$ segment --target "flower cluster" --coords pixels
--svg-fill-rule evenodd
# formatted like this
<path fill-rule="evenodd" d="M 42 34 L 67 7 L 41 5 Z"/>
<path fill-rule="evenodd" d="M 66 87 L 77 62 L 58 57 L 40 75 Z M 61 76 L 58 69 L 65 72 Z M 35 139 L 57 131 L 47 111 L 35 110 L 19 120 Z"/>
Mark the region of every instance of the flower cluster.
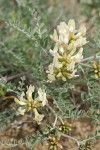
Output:
<path fill-rule="evenodd" d="M 18 100 L 17 98 L 14 99 L 17 104 L 21 106 L 18 108 L 17 114 L 25 115 L 23 114 L 26 112 L 31 111 L 33 112 L 35 117 L 34 118 L 35 121 L 37 121 L 37 123 L 40 123 L 42 120 L 44 116 L 44 115 L 38 113 L 37 108 L 42 107 L 43 107 L 47 104 L 47 100 L 45 90 L 42 90 L 40 87 L 38 90 L 38 96 L 35 98 L 32 97 L 32 93 L 34 92 L 35 88 L 35 87 L 30 85 L 28 89 L 27 90 L 26 94 L 23 92 Z"/>
<path fill-rule="evenodd" d="M 94 145 L 94 140 L 89 140 L 85 143 L 80 145 L 78 150 L 92 150 L 92 149 Z"/>
<path fill-rule="evenodd" d="M 92 66 L 94 70 L 94 75 L 96 79 L 100 77 L 100 61 L 96 62 L 97 61 L 92 61 Z"/>
<path fill-rule="evenodd" d="M 48 66 L 48 70 L 47 70 L 49 81 L 51 81 L 51 82 L 56 80 L 56 78 L 60 78 L 64 81 L 66 81 L 68 79 L 78 76 L 74 74 L 78 71 L 75 68 L 76 63 L 79 63 L 83 58 L 83 50 L 82 46 L 86 44 L 87 42 L 86 37 L 84 37 L 86 33 L 86 29 L 84 25 L 80 26 L 79 30 L 76 30 L 75 27 L 75 22 L 72 18 L 70 21 L 69 19 L 68 26 L 65 22 L 61 22 L 60 25 L 57 26 L 57 30 L 54 30 L 54 31 L 53 35 L 50 36 L 53 42 L 54 40 L 55 44 L 55 45 L 53 50 L 50 49 L 50 52 L 53 57 L 53 62 Z"/>
<path fill-rule="evenodd" d="M 61 149 L 63 148 L 62 145 L 60 145 L 59 141 L 60 143 L 60 139 L 50 136 L 49 135 L 48 142 L 48 149 L 51 150 L 57 150 L 58 148 Z"/>
<path fill-rule="evenodd" d="M 71 129 L 72 125 L 68 123 L 62 123 L 59 127 L 59 131 L 63 132 L 61 133 L 67 133 L 65 132 L 69 133 L 67 132 L 72 130 Z"/>

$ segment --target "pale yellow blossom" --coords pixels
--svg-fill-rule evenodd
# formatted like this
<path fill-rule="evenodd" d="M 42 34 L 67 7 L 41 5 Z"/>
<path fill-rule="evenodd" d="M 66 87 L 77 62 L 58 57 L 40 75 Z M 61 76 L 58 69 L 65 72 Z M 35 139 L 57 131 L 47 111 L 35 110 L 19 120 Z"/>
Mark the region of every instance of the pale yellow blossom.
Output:
<path fill-rule="evenodd" d="M 24 99 L 25 93 L 23 92 L 18 100 L 17 98 L 14 99 L 17 104 L 22 105 L 26 105 L 26 100 Z M 20 100 L 19 101 L 19 99 L 20 99 Z"/>
<path fill-rule="evenodd" d="M 30 85 L 26 93 L 27 97 L 27 98 L 30 102 L 32 99 L 32 93 L 34 92 L 35 88 L 34 86 Z"/>
<path fill-rule="evenodd" d="M 35 107 L 34 112 L 35 117 L 34 120 L 38 123 L 40 123 L 43 119 L 44 115 L 39 114 L 36 108 Z"/>
<path fill-rule="evenodd" d="M 48 72 L 47 70 L 48 76 L 48 77 L 50 81 L 51 82 L 56 80 L 56 78 L 60 78 L 64 81 L 67 81 L 65 80 L 69 79 L 79 76 L 77 75 L 76 74 L 77 70 L 76 68 L 76 64 L 80 62 L 83 58 L 83 46 L 88 43 L 88 42 L 85 36 L 86 32 L 86 27 L 82 25 L 80 27 L 77 31 L 75 25 L 75 21 L 72 19 L 70 19 L 67 25 L 65 22 L 61 22 L 57 27 L 57 30 L 54 30 L 54 34 L 50 36 L 52 37 L 51 38 L 55 43 L 55 45 L 53 50 L 50 50 L 50 54 L 51 53 L 53 57 L 53 61 L 52 62 L 48 67 Z"/>
<path fill-rule="evenodd" d="M 86 33 L 86 27 L 83 25 L 81 25 L 78 31 L 78 34 L 76 35 L 77 39 L 79 36 L 84 36 Z"/>
<path fill-rule="evenodd" d="M 67 70 L 69 71 L 73 71 L 75 67 L 75 61 L 73 60 L 68 64 L 67 65 Z"/>
<path fill-rule="evenodd" d="M 38 95 L 38 100 L 42 102 L 42 106 L 45 106 L 47 103 L 48 102 L 46 96 L 45 90 L 43 90 L 40 88 L 38 89 L 38 93 L 39 97 Z"/>
<path fill-rule="evenodd" d="M 68 27 L 66 23 L 64 22 L 60 22 L 60 25 L 57 26 L 57 31 L 62 34 L 67 33 L 68 29 Z"/>
<path fill-rule="evenodd" d="M 54 34 L 49 36 L 51 37 L 50 38 L 55 42 L 59 41 L 58 40 L 58 37 L 57 32 L 58 31 L 54 30 Z"/>
<path fill-rule="evenodd" d="M 37 97 L 33 99 L 32 94 L 34 92 L 35 88 L 34 86 L 30 85 L 28 89 L 27 90 L 26 95 L 25 95 L 24 91 L 19 98 L 16 98 L 14 99 L 17 104 L 20 105 L 20 106 L 17 111 L 17 115 L 21 114 L 22 115 L 26 114 L 24 113 L 30 111 L 34 112 L 35 118 L 34 118 L 37 122 L 41 122 L 42 118 L 43 120 L 44 115 L 40 115 L 37 110 L 37 108 L 42 107 L 43 107 L 47 104 L 47 100 L 45 90 L 40 88 L 38 90 L 38 95 Z M 26 96 L 26 98 L 24 97 Z"/>
<path fill-rule="evenodd" d="M 75 30 L 75 21 L 72 19 L 70 19 L 68 23 L 68 29 L 70 32 L 74 32 Z"/>
<path fill-rule="evenodd" d="M 26 111 L 26 110 L 21 107 L 19 107 L 17 111 L 17 115 L 22 114 L 20 115 L 24 115 Z"/>
<path fill-rule="evenodd" d="M 80 62 L 83 58 L 83 54 L 82 56 L 83 52 L 83 48 L 80 48 L 77 54 L 71 57 L 71 61 L 72 60 L 76 63 Z"/>

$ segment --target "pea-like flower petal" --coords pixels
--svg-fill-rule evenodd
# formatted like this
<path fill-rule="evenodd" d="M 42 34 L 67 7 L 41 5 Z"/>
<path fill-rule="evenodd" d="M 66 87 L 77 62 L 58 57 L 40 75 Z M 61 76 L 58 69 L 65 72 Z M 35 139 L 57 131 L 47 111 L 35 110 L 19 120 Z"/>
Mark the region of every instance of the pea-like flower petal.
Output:
<path fill-rule="evenodd" d="M 37 110 L 38 109 L 34 109 L 34 112 L 35 118 L 34 118 L 36 122 L 40 124 L 43 119 L 44 115 L 40 115 Z"/>

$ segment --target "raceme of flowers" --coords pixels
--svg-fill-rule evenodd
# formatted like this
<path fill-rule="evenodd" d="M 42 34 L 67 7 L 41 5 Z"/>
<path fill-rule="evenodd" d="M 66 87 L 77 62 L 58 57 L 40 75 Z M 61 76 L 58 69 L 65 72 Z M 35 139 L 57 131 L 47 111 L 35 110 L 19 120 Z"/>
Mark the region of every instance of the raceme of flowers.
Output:
<path fill-rule="evenodd" d="M 30 85 L 28 89 L 27 90 L 26 94 L 23 92 L 18 100 L 17 98 L 14 99 L 17 104 L 21 106 L 18 108 L 17 114 L 19 114 L 24 115 L 25 113 L 26 112 L 31 111 L 33 112 L 35 117 L 34 118 L 35 121 L 37 121 L 37 123 L 40 123 L 42 120 L 44 116 L 43 114 L 39 114 L 37 108 L 42 107 L 43 107 L 47 104 L 47 100 L 45 90 L 42 90 L 40 87 L 38 90 L 38 96 L 35 98 L 32 97 L 32 93 L 34 92 L 35 88 L 34 86 Z"/>
<path fill-rule="evenodd" d="M 83 58 L 83 48 L 82 46 L 86 44 L 89 41 L 87 41 L 85 36 L 86 32 L 86 27 L 82 25 L 77 31 L 75 28 L 75 22 L 73 19 L 69 20 L 68 24 L 64 23 L 66 22 L 61 22 L 60 25 L 57 26 L 57 30 L 54 30 L 54 31 L 53 35 L 50 36 L 52 40 L 55 44 L 54 48 L 52 51 L 50 48 L 50 54 L 52 55 L 53 59 L 52 63 L 48 66 L 48 70 L 47 70 L 49 81 L 51 82 L 56 80 L 56 78 L 60 78 L 64 81 L 65 81 L 74 77 L 78 76 L 77 74 L 76 76 L 77 69 L 75 67 L 76 64 L 80 62 Z"/>
<path fill-rule="evenodd" d="M 66 123 L 62 123 L 59 127 L 59 131 L 61 131 L 63 133 L 69 133 L 67 132 L 71 131 L 72 124 Z"/>
<path fill-rule="evenodd" d="M 97 78 L 95 79 L 100 78 L 100 61 L 92 61 L 92 66 L 94 70 L 94 77 Z"/>
<path fill-rule="evenodd" d="M 60 139 L 58 137 L 58 139 L 54 137 L 50 136 L 49 136 L 48 140 L 48 144 L 46 145 L 48 145 L 48 149 L 50 150 L 54 150 L 61 149 L 63 148 L 61 144 L 60 143 Z"/>
<path fill-rule="evenodd" d="M 94 146 L 95 140 L 93 139 L 91 140 L 89 140 L 84 143 L 80 145 L 78 150 L 92 150 Z"/>

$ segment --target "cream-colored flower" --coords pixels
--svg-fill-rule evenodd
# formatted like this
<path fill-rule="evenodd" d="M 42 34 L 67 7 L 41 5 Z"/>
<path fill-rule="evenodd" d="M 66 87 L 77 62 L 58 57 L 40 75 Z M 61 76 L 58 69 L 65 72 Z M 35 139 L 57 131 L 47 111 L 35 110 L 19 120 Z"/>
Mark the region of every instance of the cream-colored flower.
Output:
<path fill-rule="evenodd" d="M 68 80 L 63 76 L 61 77 L 63 81 L 64 81 Z"/>
<path fill-rule="evenodd" d="M 73 71 L 75 67 L 75 61 L 73 60 L 68 64 L 67 65 L 67 70 L 69 71 Z"/>
<path fill-rule="evenodd" d="M 38 111 L 37 113 L 37 108 L 42 107 L 43 107 L 47 104 L 47 100 L 45 90 L 42 90 L 40 87 L 38 90 L 38 95 L 34 100 L 32 97 L 32 93 L 34 92 L 35 88 L 34 86 L 30 85 L 26 93 L 26 98 L 23 97 L 25 97 L 25 93 L 23 92 L 18 100 L 17 98 L 14 99 L 17 104 L 20 105 L 20 106 L 17 111 L 17 115 L 21 114 L 22 115 L 26 114 L 24 113 L 30 111 L 31 111 L 35 113 L 35 120 L 38 122 L 40 122 L 43 118 L 44 115 L 39 115 Z"/>
<path fill-rule="evenodd" d="M 77 47 L 81 47 L 87 43 L 88 42 L 85 37 L 80 36 L 76 41 L 76 43 Z"/>
<path fill-rule="evenodd" d="M 54 54 L 57 53 L 58 49 L 58 46 L 56 44 L 53 50 L 50 49 L 49 51 L 52 56 L 56 55 Z"/>
<path fill-rule="evenodd" d="M 60 22 L 60 25 L 57 26 L 57 30 L 60 34 L 64 34 L 67 33 L 68 29 L 68 27 L 66 23 L 64 22 Z"/>
<path fill-rule="evenodd" d="M 22 114 L 20 115 L 24 115 L 26 111 L 26 110 L 21 107 L 19 107 L 17 111 L 17 115 Z"/>
<path fill-rule="evenodd" d="M 68 43 L 69 41 L 69 33 L 65 33 L 67 34 L 60 34 L 59 37 L 59 44 L 63 44 L 64 45 Z"/>
<path fill-rule="evenodd" d="M 48 70 L 46 71 L 48 74 L 49 83 L 50 82 L 55 81 L 56 78 L 55 77 L 54 66 L 55 65 L 51 64 L 48 66 Z"/>
<path fill-rule="evenodd" d="M 37 110 L 38 109 L 34 109 L 34 113 L 35 117 L 34 119 L 39 125 L 40 123 L 43 119 L 44 115 L 40 115 Z"/>
<path fill-rule="evenodd" d="M 57 78 L 62 77 L 62 73 L 60 72 L 59 72 L 56 77 L 59 77 Z"/>
<path fill-rule="evenodd" d="M 76 74 L 77 70 L 78 69 L 74 69 L 71 75 L 70 74 L 71 77 L 70 78 L 78 77 L 79 75 Z"/>
<path fill-rule="evenodd" d="M 55 65 L 51 64 L 48 66 L 48 70 L 46 71 L 48 74 L 48 76 L 49 82 L 54 81 L 55 81 L 54 66 Z"/>
<path fill-rule="evenodd" d="M 54 34 L 52 35 L 50 35 L 50 37 L 54 42 L 58 42 L 58 37 L 57 32 L 58 31 L 54 30 Z"/>
<path fill-rule="evenodd" d="M 38 97 L 39 101 L 43 102 L 42 103 L 43 108 L 47 103 L 48 102 L 46 96 L 45 90 L 42 90 L 40 87 L 38 90 L 38 95 L 39 95 Z"/>
<path fill-rule="evenodd" d="M 74 50 L 78 50 L 76 49 L 79 48 L 86 44 L 87 42 L 88 44 L 88 42 L 84 36 L 84 39 L 81 35 L 77 40 L 73 40 L 67 47 L 68 50 L 71 51 L 74 49 Z"/>
<path fill-rule="evenodd" d="M 69 43 L 68 47 L 67 45 L 67 50 L 72 51 L 73 49 L 76 50 L 77 46 L 77 45 L 76 41 L 71 41 L 73 42 Z"/>
<path fill-rule="evenodd" d="M 83 52 L 83 48 L 80 48 L 77 54 L 71 57 L 71 61 L 72 60 L 76 63 L 80 62 L 83 58 L 83 54 L 82 56 Z"/>
<path fill-rule="evenodd" d="M 65 51 L 65 50 L 63 46 L 61 46 L 63 45 L 59 46 L 59 51 L 62 55 Z"/>
<path fill-rule="evenodd" d="M 70 19 L 68 23 L 68 28 L 70 32 L 74 32 L 75 30 L 75 21 L 72 19 Z"/>
<path fill-rule="evenodd" d="M 77 39 L 79 36 L 84 36 L 86 33 L 86 27 L 83 25 L 81 25 L 79 31 L 78 29 L 78 34 L 76 35 Z"/>
<path fill-rule="evenodd" d="M 54 67 L 59 68 L 63 67 L 62 66 L 62 64 L 63 63 L 59 62 L 59 54 L 57 53 L 56 52 L 53 59 L 53 63 Z"/>
<path fill-rule="evenodd" d="M 25 93 L 23 92 L 18 100 L 17 98 L 14 99 L 17 104 L 22 105 L 26 105 L 26 100 L 24 99 Z M 20 100 L 19 101 L 19 99 L 20 99 Z"/>
<path fill-rule="evenodd" d="M 49 72 L 48 77 L 49 81 L 47 82 L 51 82 L 56 80 L 55 75 L 54 74 L 50 74 Z"/>
<path fill-rule="evenodd" d="M 65 22 L 61 22 L 57 27 L 57 30 L 54 30 L 54 34 L 51 36 L 53 40 L 55 43 L 54 49 L 49 51 L 51 53 L 53 57 L 53 61 L 52 62 L 49 66 L 47 71 L 49 80 L 54 81 L 57 79 L 55 78 L 60 78 L 64 81 L 65 81 L 74 77 L 79 76 L 75 74 L 77 70 L 75 67 L 76 67 L 76 63 L 79 63 L 83 58 L 83 50 L 82 46 L 84 46 L 88 41 L 87 42 L 86 37 L 84 37 L 86 33 L 86 28 L 82 24 L 78 30 L 75 29 L 75 21 L 72 19 L 70 19 L 67 25 Z"/>
<path fill-rule="evenodd" d="M 59 37 L 58 40 L 58 44 L 67 44 L 69 41 L 69 32 L 67 24 L 65 22 L 61 22 L 60 25 L 57 26 L 57 30 L 59 34 L 58 37 Z"/>
<path fill-rule="evenodd" d="M 28 100 L 31 101 L 32 101 L 32 93 L 34 92 L 35 88 L 34 86 L 30 85 L 26 93 L 27 97 Z"/>

